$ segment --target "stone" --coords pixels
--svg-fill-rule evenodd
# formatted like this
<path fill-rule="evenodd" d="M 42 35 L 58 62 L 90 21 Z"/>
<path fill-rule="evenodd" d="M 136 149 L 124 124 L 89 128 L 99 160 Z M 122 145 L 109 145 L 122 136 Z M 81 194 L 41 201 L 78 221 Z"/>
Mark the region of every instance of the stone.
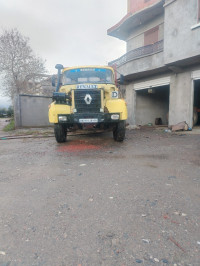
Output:
<path fill-rule="evenodd" d="M 7 254 L 3 251 L 0 251 L 0 255 L 6 256 L 5 255 Z"/>
<path fill-rule="evenodd" d="M 166 264 L 168 264 L 169 263 L 167 259 L 162 259 L 161 261 Z"/>
<path fill-rule="evenodd" d="M 143 263 L 143 261 L 139 259 L 136 259 L 136 263 Z"/>
<path fill-rule="evenodd" d="M 149 239 L 143 239 L 141 240 L 145 243 L 148 243 L 149 245 L 150 241 Z"/>

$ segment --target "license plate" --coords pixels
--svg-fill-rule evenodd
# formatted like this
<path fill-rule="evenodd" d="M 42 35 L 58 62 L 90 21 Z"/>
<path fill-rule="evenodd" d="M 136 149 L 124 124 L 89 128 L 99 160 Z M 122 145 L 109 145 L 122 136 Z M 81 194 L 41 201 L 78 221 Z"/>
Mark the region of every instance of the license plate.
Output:
<path fill-rule="evenodd" d="M 82 123 L 97 123 L 98 121 L 98 119 L 94 118 L 92 119 L 79 119 L 79 122 Z"/>

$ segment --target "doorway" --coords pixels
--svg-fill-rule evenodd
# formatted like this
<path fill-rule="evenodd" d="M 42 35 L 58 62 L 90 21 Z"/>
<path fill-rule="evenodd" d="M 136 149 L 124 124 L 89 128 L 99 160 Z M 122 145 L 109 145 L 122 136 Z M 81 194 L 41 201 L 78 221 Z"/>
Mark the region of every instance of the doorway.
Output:
<path fill-rule="evenodd" d="M 168 125 L 169 102 L 170 87 L 169 85 L 165 85 L 163 86 L 162 86 L 150 88 L 138 90 L 136 92 L 136 114 L 135 116 L 137 125 L 145 125 L 149 124 L 156 125 Z"/>
<path fill-rule="evenodd" d="M 194 102 L 193 106 L 194 110 L 193 115 L 193 126 L 200 126 L 200 78 L 199 80 L 195 80 L 194 83 L 194 99 L 193 104 Z"/>

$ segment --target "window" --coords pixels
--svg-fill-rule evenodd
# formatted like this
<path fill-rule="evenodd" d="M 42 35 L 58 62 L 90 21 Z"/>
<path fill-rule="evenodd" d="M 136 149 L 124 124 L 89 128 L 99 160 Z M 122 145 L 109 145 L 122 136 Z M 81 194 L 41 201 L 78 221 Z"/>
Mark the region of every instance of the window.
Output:
<path fill-rule="evenodd" d="M 64 85 L 79 84 L 89 83 L 108 84 L 114 84 L 114 79 L 112 71 L 109 69 L 99 68 L 95 68 L 90 67 L 86 68 L 76 68 L 68 70 L 66 70 L 63 74 L 63 83 Z"/>
<path fill-rule="evenodd" d="M 157 26 L 149 30 L 144 33 L 144 46 L 150 45 L 155 43 L 158 42 L 158 38 L 159 26 Z"/>

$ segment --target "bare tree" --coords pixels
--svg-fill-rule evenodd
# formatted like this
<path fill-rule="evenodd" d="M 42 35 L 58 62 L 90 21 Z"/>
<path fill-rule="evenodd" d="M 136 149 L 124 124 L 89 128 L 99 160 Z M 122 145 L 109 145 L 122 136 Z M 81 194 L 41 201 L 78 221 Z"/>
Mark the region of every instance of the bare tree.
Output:
<path fill-rule="evenodd" d="M 24 36 L 16 29 L 12 29 L 10 30 L 4 30 L 0 36 L 0 70 L 3 77 L 3 89 L 4 95 L 9 96 L 12 100 L 16 93 L 24 92 L 27 79 L 27 77 L 31 77 L 37 79 L 42 73 L 46 73 L 45 64 L 44 60 L 34 54 L 32 49 L 29 44 L 29 38 Z"/>

